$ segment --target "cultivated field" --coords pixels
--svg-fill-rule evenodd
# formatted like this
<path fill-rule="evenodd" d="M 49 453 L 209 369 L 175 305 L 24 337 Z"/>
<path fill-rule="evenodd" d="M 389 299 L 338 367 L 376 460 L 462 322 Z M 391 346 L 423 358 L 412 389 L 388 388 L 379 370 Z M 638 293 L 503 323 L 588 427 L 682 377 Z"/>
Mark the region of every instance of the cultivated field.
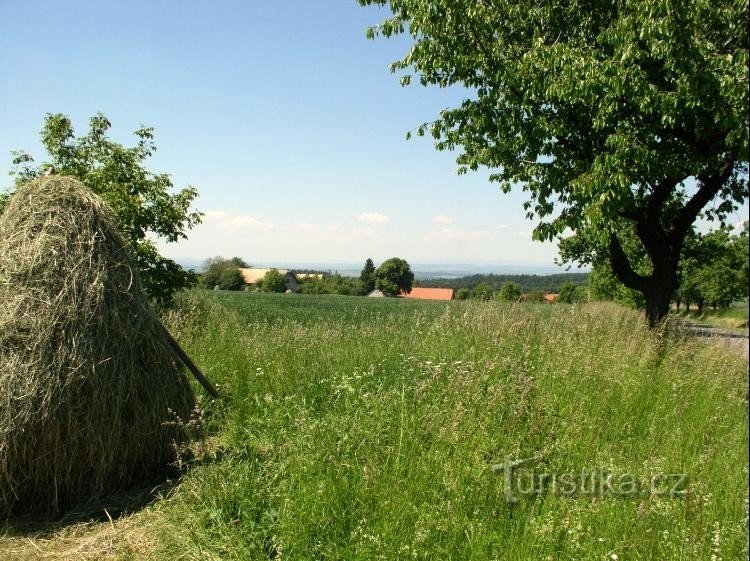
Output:
<path fill-rule="evenodd" d="M 175 486 L 161 488 L 162 497 L 131 515 L 86 525 L 70 525 L 30 536 L 10 527 L 0 542 L 0 556 L 13 558 L 210 559 L 359 559 L 552 560 L 743 559 L 747 557 L 748 477 L 748 386 L 746 357 L 706 341 L 654 335 L 643 328 L 640 315 L 613 305 L 509 305 L 475 302 L 440 303 L 351 297 L 195 292 L 184 297 L 180 313 L 169 317 L 170 327 L 226 398 L 205 408 L 206 441 L 195 447 L 193 465 Z M 512 470 L 510 461 L 535 458 Z"/>

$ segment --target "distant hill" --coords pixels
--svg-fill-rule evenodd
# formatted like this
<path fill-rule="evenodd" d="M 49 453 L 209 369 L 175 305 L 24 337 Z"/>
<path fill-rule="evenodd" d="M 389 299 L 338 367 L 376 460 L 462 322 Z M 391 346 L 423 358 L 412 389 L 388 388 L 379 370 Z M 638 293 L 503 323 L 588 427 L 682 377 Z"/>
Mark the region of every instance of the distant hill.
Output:
<path fill-rule="evenodd" d="M 419 280 L 415 282 L 415 286 L 428 287 L 451 288 L 455 290 L 462 288 L 473 289 L 478 283 L 487 283 L 494 291 L 507 282 L 517 283 L 523 292 L 535 291 L 539 290 L 552 293 L 557 292 L 564 283 L 572 283 L 578 285 L 585 285 L 588 281 L 589 273 L 560 273 L 547 275 L 527 274 L 475 274 L 454 278 L 448 278 L 440 279 L 436 278 Z"/>

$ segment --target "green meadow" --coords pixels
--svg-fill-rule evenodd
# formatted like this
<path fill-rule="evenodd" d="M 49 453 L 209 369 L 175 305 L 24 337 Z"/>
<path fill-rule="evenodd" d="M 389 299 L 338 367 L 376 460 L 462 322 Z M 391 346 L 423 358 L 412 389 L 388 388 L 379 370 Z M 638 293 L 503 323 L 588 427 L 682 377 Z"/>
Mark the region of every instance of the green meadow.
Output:
<path fill-rule="evenodd" d="M 747 557 L 748 483 L 748 385 L 746 356 L 704 340 L 648 331 L 638 313 L 610 304 L 567 305 L 405 301 L 398 299 L 193 291 L 185 294 L 167 324 L 189 353 L 218 386 L 223 398 L 202 404 L 203 438 L 183 453 L 185 475 L 147 507 L 117 519 L 69 528 L 30 541 L 51 559 L 89 538 L 91 546 L 78 558 L 256 560 L 390 560 L 401 559 L 552 560 L 743 559 Z M 36 551 L 8 532 L 0 546 L 31 556 Z M 509 462 L 531 459 L 512 470 Z"/>

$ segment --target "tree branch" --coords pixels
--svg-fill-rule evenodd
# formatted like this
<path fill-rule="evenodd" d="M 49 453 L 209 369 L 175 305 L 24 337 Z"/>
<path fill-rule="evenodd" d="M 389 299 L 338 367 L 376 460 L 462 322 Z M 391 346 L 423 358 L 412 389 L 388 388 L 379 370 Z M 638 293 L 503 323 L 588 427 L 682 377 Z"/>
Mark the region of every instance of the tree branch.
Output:
<path fill-rule="evenodd" d="M 673 239 L 682 239 L 703 208 L 718 194 L 722 187 L 731 176 L 736 159 L 736 151 L 726 153 L 716 174 L 706 177 L 698 177 L 700 186 L 698 190 L 685 205 L 680 211 L 672 224 L 670 233 Z"/>
<path fill-rule="evenodd" d="M 647 278 L 635 272 L 632 267 L 629 260 L 622 247 L 618 237 L 614 233 L 610 235 L 609 249 L 610 261 L 615 276 L 627 287 L 644 293 L 647 282 Z"/>

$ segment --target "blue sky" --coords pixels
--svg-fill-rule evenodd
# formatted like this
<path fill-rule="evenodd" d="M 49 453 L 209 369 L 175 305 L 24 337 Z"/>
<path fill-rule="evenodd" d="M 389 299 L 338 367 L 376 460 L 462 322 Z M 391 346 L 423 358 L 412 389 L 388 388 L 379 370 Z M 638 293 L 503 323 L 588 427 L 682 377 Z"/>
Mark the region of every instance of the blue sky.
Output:
<path fill-rule="evenodd" d="M 153 170 L 171 173 L 177 186 L 194 185 L 201 194 L 195 206 L 206 214 L 204 224 L 192 231 L 188 241 L 161 247 L 165 254 L 174 258 L 240 255 L 251 262 L 360 262 L 369 256 L 378 261 L 397 254 L 415 263 L 502 263 L 551 265 L 557 252 L 554 244 L 533 242 L 521 206 L 524 199 L 520 191 L 504 197 L 484 172 L 456 176 L 455 154 L 437 152 L 428 138 L 404 139 L 407 131 L 461 100 L 461 91 L 400 85 L 388 66 L 408 49 L 407 39 L 366 40 L 365 29 L 385 17 L 380 8 L 360 8 L 354 0 L 259 2 L 161 1 L 157 2 L 45 1 L 0 0 L 0 166 L 10 169 L 10 150 L 23 149 L 42 158 L 38 132 L 47 111 L 68 114 L 82 133 L 90 116 L 102 110 L 113 123 L 112 136 L 125 144 L 133 143 L 131 133 L 141 124 L 155 127 L 158 150 L 150 165 Z"/>

